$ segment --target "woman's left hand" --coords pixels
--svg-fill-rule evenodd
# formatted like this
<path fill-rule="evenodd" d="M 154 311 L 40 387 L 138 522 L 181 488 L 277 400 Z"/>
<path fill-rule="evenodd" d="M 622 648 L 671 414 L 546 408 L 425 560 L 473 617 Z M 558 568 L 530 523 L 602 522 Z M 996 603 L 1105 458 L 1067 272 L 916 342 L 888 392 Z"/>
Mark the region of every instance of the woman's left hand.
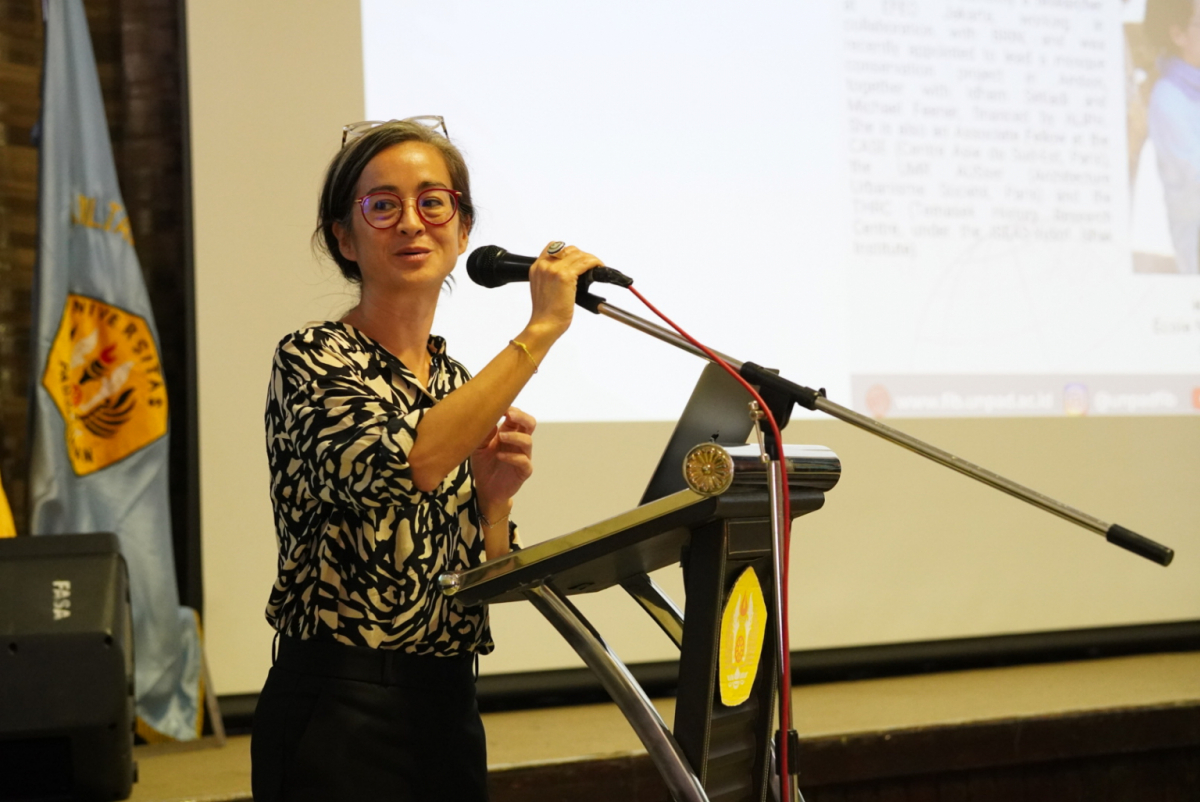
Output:
<path fill-rule="evenodd" d="M 499 426 L 495 427 L 472 454 L 471 459 L 477 502 L 486 516 L 489 510 L 503 509 L 500 515 L 506 514 L 512 498 L 533 472 L 532 455 L 532 434 L 536 426 L 536 420 L 530 415 L 515 407 L 509 407 Z"/>

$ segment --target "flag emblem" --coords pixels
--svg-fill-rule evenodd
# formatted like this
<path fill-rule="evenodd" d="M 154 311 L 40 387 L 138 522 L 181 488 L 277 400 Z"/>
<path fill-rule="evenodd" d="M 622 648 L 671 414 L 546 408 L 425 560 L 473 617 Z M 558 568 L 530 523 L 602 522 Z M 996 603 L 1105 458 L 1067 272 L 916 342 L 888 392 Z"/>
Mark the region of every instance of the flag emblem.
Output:
<path fill-rule="evenodd" d="M 118 307 L 83 296 L 68 294 L 58 331 L 51 345 L 41 383 L 53 399 L 64 421 L 67 452 L 75 474 L 83 477 L 121 460 L 163 436 L 167 430 L 167 397 L 156 344 L 145 319 Z"/>

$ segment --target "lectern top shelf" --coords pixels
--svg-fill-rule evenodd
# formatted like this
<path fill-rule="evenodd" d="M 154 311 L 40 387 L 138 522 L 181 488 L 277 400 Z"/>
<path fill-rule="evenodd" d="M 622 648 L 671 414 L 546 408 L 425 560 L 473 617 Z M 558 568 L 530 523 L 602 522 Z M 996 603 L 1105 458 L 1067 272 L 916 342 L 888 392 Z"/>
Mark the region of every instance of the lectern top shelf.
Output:
<path fill-rule="evenodd" d="M 524 600 L 524 588 L 549 582 L 562 594 L 593 592 L 608 588 L 626 579 L 651 572 L 678 562 L 692 531 L 710 521 L 723 518 L 768 518 L 770 503 L 765 481 L 732 485 L 720 495 L 704 495 L 687 488 L 576 531 L 528 547 L 469 570 L 442 574 L 438 581 L 443 592 L 469 605 Z M 835 484 L 841 467 L 834 453 L 819 447 L 799 447 L 806 449 L 789 481 L 793 517 L 817 510 L 823 505 L 825 491 Z"/>
<path fill-rule="evenodd" d="M 686 539 L 689 525 L 694 525 L 711 516 L 720 497 L 706 497 L 690 490 L 684 490 L 559 537 L 529 546 L 469 570 L 443 574 L 439 579 L 443 592 L 468 604 L 523 600 L 522 588 L 555 577 L 557 586 L 562 593 L 594 592 L 619 582 L 625 570 L 649 572 L 678 560 L 679 548 Z"/>

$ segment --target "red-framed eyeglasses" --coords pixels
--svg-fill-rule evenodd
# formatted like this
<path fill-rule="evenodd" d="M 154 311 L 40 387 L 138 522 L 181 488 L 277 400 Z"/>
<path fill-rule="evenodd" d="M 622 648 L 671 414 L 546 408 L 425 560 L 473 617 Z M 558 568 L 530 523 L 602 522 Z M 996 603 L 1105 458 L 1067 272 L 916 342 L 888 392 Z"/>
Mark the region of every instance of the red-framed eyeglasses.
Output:
<path fill-rule="evenodd" d="M 405 199 L 391 192 L 385 191 L 374 192 L 356 199 L 365 221 L 374 228 L 383 229 L 394 227 L 402 217 L 405 200 L 413 200 L 416 211 L 421 220 L 431 226 L 440 226 L 449 223 L 457 213 L 461 192 L 447 188 L 433 187 L 421 191 L 415 198 Z"/>

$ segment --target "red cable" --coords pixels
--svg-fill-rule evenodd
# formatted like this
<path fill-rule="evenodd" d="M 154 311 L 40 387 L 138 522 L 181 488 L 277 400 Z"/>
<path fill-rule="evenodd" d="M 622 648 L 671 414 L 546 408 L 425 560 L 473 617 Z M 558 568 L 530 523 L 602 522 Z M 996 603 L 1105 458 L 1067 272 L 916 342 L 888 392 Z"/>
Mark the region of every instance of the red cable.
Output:
<path fill-rule="evenodd" d="M 788 612 L 788 599 L 791 515 L 790 510 L 790 491 L 788 487 L 781 432 L 768 406 L 758 392 L 731 366 L 712 351 L 694 338 L 654 306 L 635 287 L 627 286 L 628 290 L 656 315 L 742 385 L 758 404 L 769 424 L 780 454 L 780 463 L 783 481 L 784 531 L 784 553 L 779 557 L 782 561 L 782 579 L 780 593 L 781 628 L 783 641 L 781 650 L 780 739 L 779 769 L 781 797 L 790 799 L 789 782 L 788 743 L 789 737 L 791 684 Z"/>

